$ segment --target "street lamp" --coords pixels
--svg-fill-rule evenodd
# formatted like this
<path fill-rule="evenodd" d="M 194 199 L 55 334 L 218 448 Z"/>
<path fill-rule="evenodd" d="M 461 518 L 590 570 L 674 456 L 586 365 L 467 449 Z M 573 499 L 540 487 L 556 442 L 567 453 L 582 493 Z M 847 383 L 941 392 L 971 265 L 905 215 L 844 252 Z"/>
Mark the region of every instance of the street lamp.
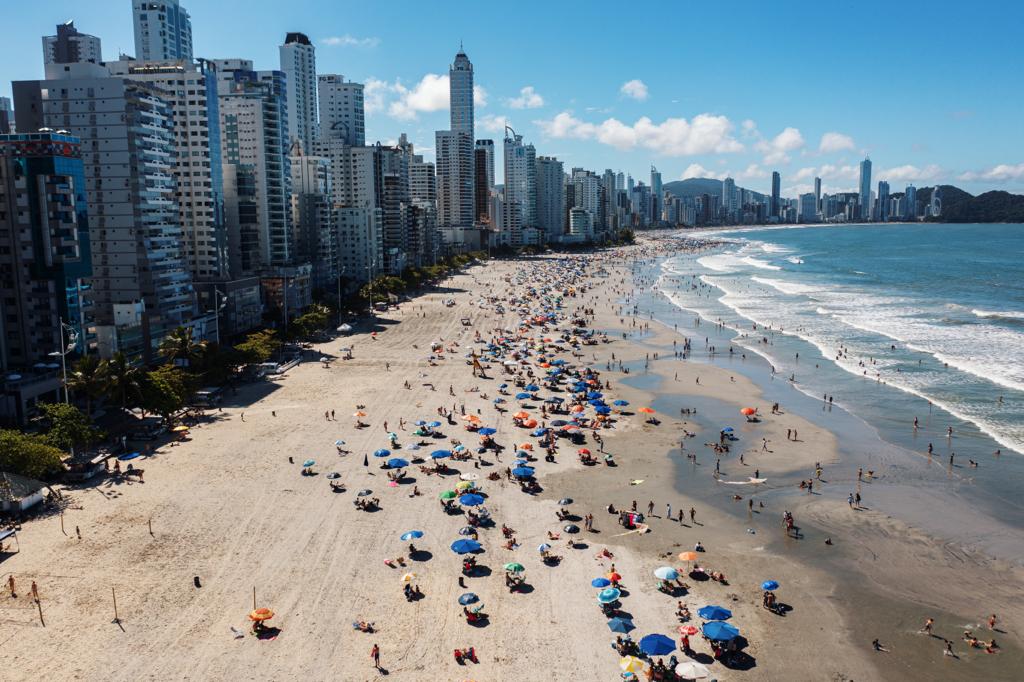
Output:
<path fill-rule="evenodd" d="M 216 343 L 220 346 L 219 325 L 219 320 L 221 312 L 225 309 L 229 298 L 227 294 L 222 292 L 218 289 L 214 288 L 214 311 L 210 311 L 215 313 L 215 331 Z M 223 296 L 223 302 L 219 301 L 221 296 Z"/>
<path fill-rule="evenodd" d="M 69 394 L 67 385 L 66 356 L 71 353 L 77 348 L 78 336 L 78 331 L 74 328 L 64 323 L 62 318 L 59 318 L 60 332 L 60 342 L 62 350 L 55 351 L 48 354 L 50 357 L 61 357 L 64 394 L 64 402 L 69 404 Z M 65 330 L 67 333 L 67 341 L 65 341 Z"/>

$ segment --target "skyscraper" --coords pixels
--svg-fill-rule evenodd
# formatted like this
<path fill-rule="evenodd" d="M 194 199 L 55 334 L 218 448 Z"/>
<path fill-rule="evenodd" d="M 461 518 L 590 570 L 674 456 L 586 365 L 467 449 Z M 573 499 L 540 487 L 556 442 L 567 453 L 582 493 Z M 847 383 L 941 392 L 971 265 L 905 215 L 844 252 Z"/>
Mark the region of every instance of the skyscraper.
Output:
<path fill-rule="evenodd" d="M 770 216 L 777 219 L 780 215 L 780 197 L 781 177 L 778 171 L 773 171 L 772 176 L 770 207 Z"/>
<path fill-rule="evenodd" d="M 73 20 L 56 26 L 56 35 L 42 37 L 44 64 L 64 64 L 80 62 L 98 63 L 102 61 L 101 46 L 100 38 L 91 35 L 80 33 L 74 26 Z"/>
<path fill-rule="evenodd" d="M 909 220 L 916 220 L 917 214 L 917 208 L 916 189 L 914 185 L 907 185 L 905 192 L 905 202 L 904 219 Z"/>
<path fill-rule="evenodd" d="M 450 69 L 450 130 L 454 132 L 463 132 L 474 136 L 474 79 L 473 66 L 461 46 Z"/>
<path fill-rule="evenodd" d="M 287 76 L 288 139 L 290 144 L 298 140 L 302 145 L 303 154 L 311 154 L 313 141 L 318 136 L 317 127 L 317 114 L 318 106 L 315 49 L 306 34 L 295 32 L 288 32 L 284 44 L 279 47 L 280 68 Z"/>
<path fill-rule="evenodd" d="M 191 24 L 189 13 L 179 4 L 179 0 L 133 0 L 134 29 L 136 58 L 143 61 L 174 60 L 192 60 L 193 54 Z"/>
<path fill-rule="evenodd" d="M 860 210 L 860 216 L 862 220 L 869 220 L 871 217 L 871 201 L 870 197 L 871 191 L 871 170 L 872 166 L 869 159 L 865 158 L 860 164 L 859 202 Z"/>
<path fill-rule="evenodd" d="M 889 218 L 890 190 L 889 183 L 885 181 L 879 181 L 878 186 L 878 220 L 885 223 Z"/>
<path fill-rule="evenodd" d="M 503 231 L 508 233 L 509 243 L 515 247 L 522 244 L 519 228 L 536 227 L 536 156 L 533 144 L 524 145 L 522 136 L 506 125 L 504 141 L 504 173 L 505 213 L 506 221 L 502 226 Z"/>
<path fill-rule="evenodd" d="M 816 206 L 819 213 L 822 209 L 821 202 L 821 177 L 815 177 L 814 184 L 814 192 L 816 200 Z"/>
<path fill-rule="evenodd" d="M 735 221 L 735 214 L 737 210 L 737 195 L 735 181 L 732 177 L 728 177 L 723 181 L 722 206 L 725 211 L 730 222 Z"/>
<path fill-rule="evenodd" d="M 542 156 L 536 159 L 536 203 L 537 227 L 543 231 L 545 241 L 563 234 L 565 210 L 565 188 L 563 164 L 557 158 Z"/>
<path fill-rule="evenodd" d="M 7 134 L 13 132 L 11 128 L 12 128 L 14 121 L 13 109 L 10 98 L 4 97 L 0 97 L 0 134 Z"/>
<path fill-rule="evenodd" d="M 364 85 L 345 80 L 341 74 L 325 74 L 318 77 L 319 133 L 323 139 L 339 139 L 352 146 L 364 146 L 365 139 Z"/>
<path fill-rule="evenodd" d="M 662 196 L 662 179 L 661 174 L 652 164 L 650 173 L 651 183 L 651 213 L 650 220 L 652 224 L 661 220 L 662 206 L 663 197 Z"/>
<path fill-rule="evenodd" d="M 489 192 L 493 190 L 495 186 L 495 148 L 494 141 L 490 139 L 479 139 L 475 141 L 475 149 L 483 151 L 486 157 L 485 168 L 487 179 L 486 189 Z"/>

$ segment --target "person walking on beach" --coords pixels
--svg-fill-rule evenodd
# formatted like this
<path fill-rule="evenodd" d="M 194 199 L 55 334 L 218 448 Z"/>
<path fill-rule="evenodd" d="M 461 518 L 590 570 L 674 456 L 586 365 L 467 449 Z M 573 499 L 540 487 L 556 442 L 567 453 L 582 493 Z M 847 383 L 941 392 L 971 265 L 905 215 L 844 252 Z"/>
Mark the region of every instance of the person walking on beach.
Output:
<path fill-rule="evenodd" d="M 988 626 L 990 630 L 995 630 L 995 626 L 997 621 L 997 617 L 994 613 L 989 616 L 988 621 Z"/>
<path fill-rule="evenodd" d="M 380 650 L 378 644 L 375 643 L 371 650 L 371 657 L 374 663 L 374 667 L 378 670 L 381 668 L 380 663 Z"/>
<path fill-rule="evenodd" d="M 695 518 L 696 512 L 695 508 L 691 507 L 689 511 L 689 515 L 691 524 L 695 524 Z"/>
<path fill-rule="evenodd" d="M 649 501 L 647 509 L 649 510 L 647 512 L 648 516 L 653 516 L 654 506 L 654 505 L 653 501 Z"/>
<path fill-rule="evenodd" d="M 934 634 L 932 632 L 934 622 L 933 618 L 929 617 L 926 621 L 920 632 L 930 635 Z"/>
<path fill-rule="evenodd" d="M 677 519 L 678 523 L 682 525 L 684 521 L 684 511 L 680 508 L 678 511 L 678 517 Z"/>
<path fill-rule="evenodd" d="M 16 588 L 16 584 L 15 579 L 13 574 L 10 574 L 8 580 L 8 586 L 11 598 L 17 598 Z"/>
<path fill-rule="evenodd" d="M 853 508 L 854 501 L 854 497 L 852 491 L 848 496 L 848 504 L 851 509 Z"/>
<path fill-rule="evenodd" d="M 32 580 L 30 589 L 33 601 L 37 603 L 39 602 L 38 588 L 36 582 Z"/>
<path fill-rule="evenodd" d="M 667 521 L 672 519 L 672 508 L 670 503 L 666 503 L 666 516 Z"/>

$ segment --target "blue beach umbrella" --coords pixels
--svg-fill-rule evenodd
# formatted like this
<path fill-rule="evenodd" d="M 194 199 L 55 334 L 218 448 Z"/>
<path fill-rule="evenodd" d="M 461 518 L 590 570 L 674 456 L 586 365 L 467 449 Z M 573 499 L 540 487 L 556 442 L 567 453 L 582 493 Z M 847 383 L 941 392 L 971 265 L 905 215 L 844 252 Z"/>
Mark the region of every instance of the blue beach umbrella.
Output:
<path fill-rule="evenodd" d="M 347 443 L 343 440 L 336 440 L 334 444 L 337 446 L 341 446 L 346 444 Z"/>
<path fill-rule="evenodd" d="M 459 503 L 464 506 L 478 506 L 484 503 L 484 498 L 480 495 L 473 493 L 467 493 L 458 498 Z"/>
<path fill-rule="evenodd" d="M 720 621 L 730 619 L 733 613 L 728 609 L 724 607 L 715 605 L 709 605 L 698 610 L 698 615 L 703 619 L 710 621 Z"/>
<path fill-rule="evenodd" d="M 524 390 L 531 393 L 534 393 L 540 390 L 540 387 L 532 383 L 524 387 Z"/>
<path fill-rule="evenodd" d="M 603 398 L 603 392 L 595 391 L 588 392 L 586 397 L 591 400 L 599 399 Z"/>
<path fill-rule="evenodd" d="M 779 587 L 779 583 L 774 580 L 765 580 L 761 585 L 762 590 L 770 591 L 777 590 Z"/>
<path fill-rule="evenodd" d="M 478 432 L 480 435 L 487 436 L 493 435 L 496 433 L 496 429 L 490 427 L 486 427 L 479 430 Z"/>
<path fill-rule="evenodd" d="M 721 430 L 725 433 L 730 433 L 734 431 L 735 430 L 731 427 L 727 427 Z"/>
<path fill-rule="evenodd" d="M 391 458 L 386 463 L 388 467 L 393 469 L 402 468 L 409 466 L 409 462 L 407 460 L 400 458 Z"/>
<path fill-rule="evenodd" d="M 654 570 L 654 575 L 661 580 L 675 580 L 679 577 L 679 573 L 673 568 L 668 566 L 664 566 Z"/>
<path fill-rule="evenodd" d="M 617 617 L 608 621 L 608 627 L 612 632 L 621 633 L 627 633 L 636 628 L 635 627 L 631 620 Z"/>
<path fill-rule="evenodd" d="M 450 547 L 452 551 L 458 554 L 464 554 L 478 551 L 483 547 L 480 543 L 474 540 L 466 539 L 460 539 L 453 542 Z"/>
<path fill-rule="evenodd" d="M 542 428 L 536 428 L 531 434 L 532 437 L 539 438 L 544 436 L 548 433 L 548 429 Z"/>
<path fill-rule="evenodd" d="M 611 586 L 611 581 L 603 577 L 599 577 L 592 580 L 590 585 L 595 588 L 605 588 Z"/>
<path fill-rule="evenodd" d="M 631 403 L 625 400 L 620 399 L 618 400 L 613 401 L 613 404 L 620 407 L 627 406 Z"/>
<path fill-rule="evenodd" d="M 442 423 L 438 421 L 432 421 L 427 424 L 430 428 L 435 428 L 439 427 L 443 424 Z"/>
<path fill-rule="evenodd" d="M 526 393 L 518 393 L 514 396 L 516 400 L 526 400 L 532 397 L 530 394 Z"/>
<path fill-rule="evenodd" d="M 478 596 L 474 593 L 463 593 L 458 599 L 459 605 L 466 605 L 474 603 L 479 600 Z"/>
<path fill-rule="evenodd" d="M 611 408 L 604 406 L 598 406 L 595 410 L 597 414 L 602 415 L 607 415 L 611 413 Z"/>
<path fill-rule="evenodd" d="M 420 419 L 413 423 L 417 426 L 424 426 L 428 423 L 424 420 Z"/>
<path fill-rule="evenodd" d="M 380 458 L 389 456 L 392 452 L 389 450 L 384 448 L 376 450 L 373 454 L 374 456 Z"/>
<path fill-rule="evenodd" d="M 736 627 L 728 623 L 717 621 L 712 621 L 704 624 L 702 628 L 704 635 L 713 640 L 720 641 L 727 641 L 739 636 L 740 632 Z"/>
<path fill-rule="evenodd" d="M 308 459 L 303 462 L 302 466 L 307 468 L 315 465 L 315 461 L 311 459 Z"/>
<path fill-rule="evenodd" d="M 512 472 L 513 475 L 518 478 L 526 478 L 530 477 L 534 475 L 534 469 L 530 467 L 526 466 L 520 466 L 513 469 Z"/>
<path fill-rule="evenodd" d="M 673 640 L 666 636 L 661 634 L 651 634 L 642 638 L 639 643 L 639 647 L 642 652 L 650 656 L 663 656 L 668 654 L 675 650 L 675 644 Z"/>
<path fill-rule="evenodd" d="M 619 589 L 615 588 L 607 588 L 599 592 L 597 597 L 599 602 L 607 604 L 614 602 L 620 597 L 621 593 Z"/>
<path fill-rule="evenodd" d="M 450 457 L 452 453 L 447 450 L 438 450 L 431 453 L 431 458 L 436 459 L 440 459 Z"/>
<path fill-rule="evenodd" d="M 496 404 L 501 404 L 506 402 L 505 399 L 499 397 L 499 398 L 494 399 L 493 403 Z"/>
<path fill-rule="evenodd" d="M 422 538 L 424 534 L 423 531 L 417 530 L 410 530 L 400 536 L 401 541 L 409 541 L 409 540 Z"/>

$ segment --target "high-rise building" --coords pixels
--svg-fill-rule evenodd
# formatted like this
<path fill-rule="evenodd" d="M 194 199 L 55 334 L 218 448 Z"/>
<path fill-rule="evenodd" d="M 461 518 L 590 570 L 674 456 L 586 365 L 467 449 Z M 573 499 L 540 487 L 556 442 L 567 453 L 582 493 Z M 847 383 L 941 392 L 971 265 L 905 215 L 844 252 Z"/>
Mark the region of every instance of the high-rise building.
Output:
<path fill-rule="evenodd" d="M 815 177 L 814 182 L 814 192 L 816 199 L 816 204 L 818 212 L 822 211 L 821 198 L 821 177 Z"/>
<path fill-rule="evenodd" d="M 475 219 L 477 223 L 491 225 L 491 194 L 488 163 L 494 159 L 488 152 L 493 150 L 480 145 L 481 140 L 477 140 L 474 150 L 474 185 Z"/>
<path fill-rule="evenodd" d="M 905 192 L 904 220 L 916 220 L 918 214 L 917 211 L 917 206 L 916 189 L 914 185 L 907 185 Z"/>
<path fill-rule="evenodd" d="M 543 232 L 545 241 L 563 234 L 564 230 L 565 200 L 565 188 L 563 163 L 554 157 L 541 156 L 536 159 L 536 205 L 537 227 Z"/>
<path fill-rule="evenodd" d="M 506 210 L 506 221 L 501 228 L 508 233 L 511 246 L 518 246 L 522 244 L 521 235 L 513 225 L 519 228 L 536 227 L 536 157 L 534 145 L 523 145 L 523 137 L 506 125 L 504 141 L 504 186 Z M 513 221 L 510 216 L 514 214 L 518 214 Z"/>
<path fill-rule="evenodd" d="M 663 200 L 662 193 L 662 176 L 652 164 L 650 173 L 651 185 L 651 210 L 650 221 L 653 225 L 662 219 L 662 204 Z"/>
<path fill-rule="evenodd" d="M 619 191 L 626 189 L 625 184 L 625 175 L 620 170 L 616 175 L 615 189 Z"/>
<path fill-rule="evenodd" d="M 10 99 L 6 97 L 0 97 L 0 134 L 8 134 L 14 132 L 12 129 L 14 122 L 13 108 Z"/>
<path fill-rule="evenodd" d="M 303 154 L 301 143 L 297 139 L 292 145 L 288 161 L 291 175 L 291 220 L 294 231 L 295 257 L 297 261 L 312 264 L 311 284 L 314 290 L 333 291 L 339 274 L 338 261 L 337 235 L 333 210 L 330 162 L 326 158 Z"/>
<path fill-rule="evenodd" d="M 799 221 L 802 223 L 810 223 L 817 222 L 817 197 L 812 193 L 800 194 L 798 200 L 798 207 Z"/>
<path fill-rule="evenodd" d="M 490 139 L 479 139 L 475 141 L 475 149 L 483 151 L 485 155 L 486 189 L 488 193 L 494 189 L 495 185 L 495 148 L 494 141 Z"/>
<path fill-rule="evenodd" d="M 589 171 L 578 169 L 573 172 L 572 178 L 574 190 L 573 205 L 586 211 L 591 215 L 591 230 L 596 224 L 595 217 L 599 215 L 600 205 L 600 179 Z"/>
<path fill-rule="evenodd" d="M 738 209 L 737 200 L 737 194 L 735 180 L 728 176 L 723 182 L 722 201 L 722 206 L 727 214 L 727 219 L 731 222 L 735 221 L 735 215 Z"/>
<path fill-rule="evenodd" d="M 771 195 L 770 204 L 770 216 L 777 219 L 780 215 L 780 198 L 781 176 L 777 171 L 773 171 L 772 174 Z"/>
<path fill-rule="evenodd" d="M 424 162 L 422 155 L 413 155 L 409 165 L 410 200 L 415 203 L 425 203 L 436 204 L 437 198 L 437 189 L 434 162 Z"/>
<path fill-rule="evenodd" d="M 288 166 L 287 120 L 285 74 L 279 71 L 254 71 L 250 60 L 226 59 L 214 61 L 217 69 L 222 159 L 225 172 L 225 206 L 231 273 L 234 278 L 261 274 L 268 268 L 292 265 L 295 257 L 290 205 L 291 178 Z"/>
<path fill-rule="evenodd" d="M 871 202 L 870 198 L 871 190 L 871 171 L 872 165 L 869 159 L 865 158 L 860 164 L 859 201 L 861 212 L 860 219 L 868 221 L 871 217 Z"/>
<path fill-rule="evenodd" d="M 327 139 L 339 139 L 352 146 L 364 146 L 365 139 L 364 84 L 344 80 L 344 76 L 336 74 L 323 74 L 318 77 L 319 123 L 320 137 Z"/>
<path fill-rule="evenodd" d="M 877 201 L 878 207 L 878 220 L 882 222 L 889 221 L 890 189 L 888 181 L 879 181 L 878 186 L 878 197 Z"/>
<path fill-rule="evenodd" d="M 171 159 L 180 224 L 184 232 L 183 250 L 194 281 L 224 280 L 229 277 L 227 230 L 225 226 L 219 110 L 216 78 L 212 65 L 202 60 L 197 63 L 185 60 L 154 62 L 142 62 L 124 58 L 103 64 L 113 75 L 154 85 L 163 89 L 163 97 L 172 109 L 175 153 Z"/>
<path fill-rule="evenodd" d="M 82 62 L 98 63 L 102 61 L 101 46 L 100 38 L 87 34 L 80 33 L 74 26 L 73 20 L 56 26 L 56 35 L 42 37 L 44 64 L 64 64 Z"/>
<path fill-rule="evenodd" d="M 454 132 L 463 132 L 474 136 L 474 77 L 473 66 L 461 46 L 450 69 L 450 130 Z"/>
<path fill-rule="evenodd" d="M 193 59 L 192 33 L 189 13 L 179 4 L 179 0 L 133 0 L 133 9 L 136 58 L 143 61 L 188 60 Z"/>
<path fill-rule="evenodd" d="M 306 34 L 297 32 L 286 33 L 284 44 L 279 47 L 280 70 L 286 74 L 289 143 L 301 142 L 303 154 L 311 154 L 313 142 L 318 136 L 317 127 L 318 106 L 315 49 Z"/>
<path fill-rule="evenodd" d="M 13 87 L 18 128 L 22 130 L 65 129 L 80 138 L 90 219 L 89 231 L 93 266 L 89 296 L 95 324 L 97 349 L 106 358 L 118 351 L 151 361 L 162 339 L 178 326 L 191 324 L 197 310 L 189 271 L 182 249 L 183 238 L 174 186 L 174 121 L 167 91 L 154 85 L 111 75 L 106 69 L 88 62 L 66 65 L 50 65 L 46 71 L 51 80 L 14 82 Z"/>

